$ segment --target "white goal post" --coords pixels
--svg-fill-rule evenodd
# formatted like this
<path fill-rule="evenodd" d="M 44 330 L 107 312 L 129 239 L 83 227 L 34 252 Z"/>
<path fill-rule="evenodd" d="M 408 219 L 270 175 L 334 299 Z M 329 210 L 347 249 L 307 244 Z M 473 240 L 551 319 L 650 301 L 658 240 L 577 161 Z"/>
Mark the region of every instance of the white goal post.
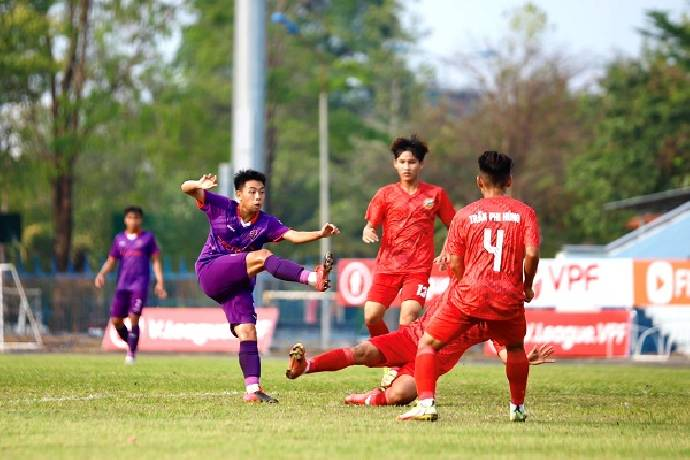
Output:
<path fill-rule="evenodd" d="M 16 267 L 12 264 L 6 263 L 0 263 L 0 352 L 11 350 L 29 350 L 42 348 L 43 344 L 38 324 L 30 307 L 25 289 L 21 283 Z M 30 329 L 30 335 L 32 339 L 25 341 L 6 341 L 5 332 L 5 317 L 8 304 L 5 297 L 9 293 L 19 296 L 19 302 L 16 327 L 15 331 L 22 334 L 26 334 L 27 322 Z M 9 274 L 14 286 L 5 286 L 5 274 Z"/>

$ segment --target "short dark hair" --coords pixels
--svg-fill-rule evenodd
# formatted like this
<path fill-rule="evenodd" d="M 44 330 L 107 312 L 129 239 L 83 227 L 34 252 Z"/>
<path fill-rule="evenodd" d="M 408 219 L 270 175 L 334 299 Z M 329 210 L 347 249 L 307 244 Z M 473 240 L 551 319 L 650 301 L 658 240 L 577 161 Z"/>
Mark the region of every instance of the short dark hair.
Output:
<path fill-rule="evenodd" d="M 417 138 L 416 134 L 412 134 L 409 139 L 400 137 L 394 140 L 391 146 L 391 150 L 395 159 L 397 159 L 404 151 L 410 151 L 415 158 L 420 162 L 423 162 L 425 157 L 429 150 L 425 142 Z"/>
<path fill-rule="evenodd" d="M 234 184 L 235 190 L 241 190 L 247 181 L 254 180 L 261 182 L 265 187 L 266 179 L 264 174 L 260 172 L 253 170 L 249 169 L 237 172 L 234 176 Z"/>
<path fill-rule="evenodd" d="M 496 151 L 485 151 L 478 159 L 479 169 L 494 186 L 502 187 L 506 187 L 510 178 L 513 165 L 513 161 L 508 155 L 500 153 Z"/>
<path fill-rule="evenodd" d="M 134 213 L 138 214 L 139 218 L 143 218 L 144 213 L 142 208 L 138 206 L 131 205 L 131 206 L 126 207 L 124 211 L 124 216 L 131 212 Z"/>

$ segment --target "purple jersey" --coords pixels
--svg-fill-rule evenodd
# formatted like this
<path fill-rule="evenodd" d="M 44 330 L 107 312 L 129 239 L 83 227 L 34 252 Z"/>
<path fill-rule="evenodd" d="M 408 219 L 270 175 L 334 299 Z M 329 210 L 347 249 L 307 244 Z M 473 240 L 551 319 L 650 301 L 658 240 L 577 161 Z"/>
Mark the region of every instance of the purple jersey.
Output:
<path fill-rule="evenodd" d="M 124 231 L 116 235 L 114 239 L 110 250 L 109 255 L 119 260 L 117 290 L 127 290 L 148 291 L 150 275 L 150 261 L 151 257 L 159 252 L 159 250 L 153 233 L 147 232 L 138 233 L 134 239 L 129 239 Z"/>
<path fill-rule="evenodd" d="M 220 256 L 255 251 L 261 249 L 265 243 L 280 241 L 289 228 L 275 217 L 260 211 L 254 220 L 247 224 L 243 223 L 239 215 L 237 202 L 224 196 L 205 191 L 204 204 L 199 206 L 202 211 L 206 213 L 210 225 L 209 236 L 196 262 L 197 273 L 200 266 L 207 262 Z"/>

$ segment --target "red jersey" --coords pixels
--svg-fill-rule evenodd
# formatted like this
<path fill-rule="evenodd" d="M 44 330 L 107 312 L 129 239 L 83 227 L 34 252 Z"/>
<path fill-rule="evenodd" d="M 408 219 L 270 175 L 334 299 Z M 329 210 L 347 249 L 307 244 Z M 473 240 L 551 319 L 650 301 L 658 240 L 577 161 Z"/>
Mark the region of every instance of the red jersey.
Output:
<path fill-rule="evenodd" d="M 540 230 L 535 211 L 526 204 L 507 196 L 498 196 L 479 200 L 468 205 L 457 213 L 450 227 L 446 250 L 448 254 L 464 257 L 464 273 L 462 278 L 452 290 L 450 301 L 468 315 L 479 318 L 501 320 L 510 319 L 518 315 L 524 308 L 523 266 L 526 246 L 538 247 L 540 243 Z"/>
<path fill-rule="evenodd" d="M 417 191 L 410 195 L 397 183 L 380 188 L 372 199 L 366 212 L 365 219 L 374 227 L 383 226 L 383 233 L 377 258 L 376 271 L 382 273 L 427 273 L 431 270 L 434 257 L 434 220 L 437 215 L 447 227 L 451 222 L 456 211 L 443 188 L 420 181 Z"/>

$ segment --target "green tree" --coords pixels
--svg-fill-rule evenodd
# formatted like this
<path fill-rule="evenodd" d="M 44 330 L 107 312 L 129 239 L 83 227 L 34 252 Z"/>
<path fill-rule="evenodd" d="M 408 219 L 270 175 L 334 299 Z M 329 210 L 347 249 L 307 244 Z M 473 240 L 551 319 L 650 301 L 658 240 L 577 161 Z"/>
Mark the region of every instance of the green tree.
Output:
<path fill-rule="evenodd" d="M 39 168 L 49 175 L 54 256 L 59 270 L 66 270 L 71 256 L 74 225 L 74 188 L 79 179 L 76 170 L 79 158 L 94 153 L 100 135 L 108 130 L 108 123 L 124 115 L 141 100 L 141 87 L 137 71 L 151 55 L 159 34 L 165 33 L 172 6 L 163 1 L 150 0 L 135 2 L 86 0 L 44 1 L 17 1 L 5 2 L 0 10 L 1 20 L 7 27 L 2 27 L 2 87 L 7 89 L 0 102 L 18 119 L 10 128 L 21 137 L 15 156 L 24 156 L 40 163 Z"/>
<path fill-rule="evenodd" d="M 587 151 L 570 162 L 567 187 L 576 200 L 567 220 L 577 240 L 592 242 L 607 242 L 624 232 L 624 224 L 629 215 L 625 213 L 612 214 L 604 211 L 603 204 L 636 195 L 658 192 L 677 187 L 690 185 L 690 24 L 687 16 L 675 22 L 664 12 L 649 12 L 650 27 L 645 33 L 649 39 L 640 59 L 623 59 L 612 62 L 600 84 L 601 92 L 587 101 L 588 109 L 598 117 L 593 139 Z"/>

